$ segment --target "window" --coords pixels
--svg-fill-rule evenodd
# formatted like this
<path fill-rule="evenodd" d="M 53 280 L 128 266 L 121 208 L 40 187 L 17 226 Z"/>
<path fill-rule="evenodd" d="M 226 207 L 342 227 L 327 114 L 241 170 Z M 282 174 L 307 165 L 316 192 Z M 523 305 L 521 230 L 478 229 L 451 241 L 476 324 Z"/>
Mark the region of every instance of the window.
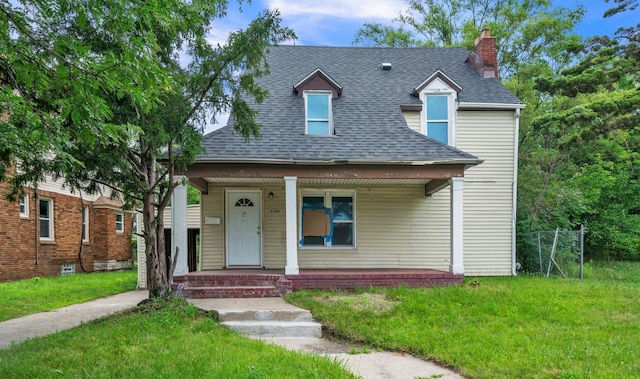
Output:
<path fill-rule="evenodd" d="M 445 95 L 425 95 L 426 107 L 426 135 L 448 145 L 449 143 L 449 96 Z"/>
<path fill-rule="evenodd" d="M 88 208 L 87 206 L 83 206 L 82 211 L 82 240 L 86 242 L 89 241 L 89 219 Z"/>
<path fill-rule="evenodd" d="M 355 246 L 354 230 L 354 192 L 321 191 L 314 191 L 311 193 L 304 193 L 302 197 L 302 205 L 301 228 L 302 232 L 301 245 L 306 246 L 344 246 L 351 247 Z"/>
<path fill-rule="evenodd" d="M 119 233 L 123 233 L 124 231 L 124 217 L 123 213 L 117 213 L 115 214 L 116 224 L 116 232 Z"/>
<path fill-rule="evenodd" d="M 28 196 L 26 195 L 21 195 L 19 198 L 19 212 L 21 217 L 28 217 L 29 215 L 29 207 Z"/>
<path fill-rule="evenodd" d="M 53 199 L 39 199 L 39 209 L 40 231 L 40 239 L 50 240 L 54 240 L 53 219 Z"/>
<path fill-rule="evenodd" d="M 332 135 L 331 104 L 331 92 L 304 92 L 305 104 L 306 126 L 306 134 L 327 136 Z"/>

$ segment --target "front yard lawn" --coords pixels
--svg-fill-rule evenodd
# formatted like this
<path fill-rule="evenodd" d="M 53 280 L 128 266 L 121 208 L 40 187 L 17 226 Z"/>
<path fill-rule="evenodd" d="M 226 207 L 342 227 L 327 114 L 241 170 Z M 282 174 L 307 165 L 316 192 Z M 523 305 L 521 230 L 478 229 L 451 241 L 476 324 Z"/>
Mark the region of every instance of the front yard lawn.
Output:
<path fill-rule="evenodd" d="M 592 276 L 601 279 L 566 280 L 527 276 L 496 278 L 467 278 L 464 286 L 413 289 L 405 288 L 369 290 L 354 294 L 327 292 L 296 292 L 287 299 L 299 306 L 310 310 L 329 332 L 341 338 L 363 342 L 377 348 L 406 351 L 453 367 L 469 378 L 640 378 L 640 264 L 618 262 L 590 267 Z"/>
<path fill-rule="evenodd" d="M 132 311 L 91 322 L 70 330 L 39 338 L 32 339 L 0 351 L 0 378 L 179 378 L 245 378 L 249 379 L 286 378 L 355 378 L 337 363 L 326 358 L 298 353 L 243 337 L 223 327 L 208 314 L 178 299 L 138 307 Z"/>
<path fill-rule="evenodd" d="M 137 273 L 135 269 L 116 272 L 86 273 L 67 276 L 49 277 L 39 277 L 17 281 L 0 283 L 0 321 L 11 319 L 58 308 L 135 289 L 137 282 Z"/>

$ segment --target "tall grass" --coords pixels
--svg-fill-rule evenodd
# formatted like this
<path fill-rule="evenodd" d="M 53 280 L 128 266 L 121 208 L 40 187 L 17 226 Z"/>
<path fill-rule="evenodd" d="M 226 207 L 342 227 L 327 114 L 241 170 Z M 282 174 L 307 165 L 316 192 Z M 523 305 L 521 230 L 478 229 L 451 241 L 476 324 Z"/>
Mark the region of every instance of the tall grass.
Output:
<path fill-rule="evenodd" d="M 177 299 L 166 302 L 158 302 L 136 308 L 134 311 L 98 320 L 67 331 L 26 341 L 7 350 L 0 350 L 0 378 L 137 378 L 298 378 L 354 378 L 337 363 L 326 358 L 296 353 L 276 346 L 245 338 L 223 327 L 208 314 Z"/>
<path fill-rule="evenodd" d="M 379 348 L 406 351 L 456 368 L 465 376 L 473 378 L 639 378 L 640 371 L 640 263 L 630 264 L 591 264 L 592 276 L 602 279 L 573 280 L 551 279 L 540 277 L 468 278 L 464 286 L 413 289 L 403 288 L 366 291 L 382 294 L 395 305 L 391 308 L 354 306 L 360 294 L 336 297 L 336 293 L 296 292 L 288 298 L 297 305 L 311 310 L 330 332 L 342 338 L 363 342 Z"/>
<path fill-rule="evenodd" d="M 134 269 L 116 272 L 86 273 L 55 277 L 38 277 L 30 279 L 11 282 L 0 283 L 0 321 L 54 309 L 86 301 L 135 289 L 137 282 L 137 273 Z"/>

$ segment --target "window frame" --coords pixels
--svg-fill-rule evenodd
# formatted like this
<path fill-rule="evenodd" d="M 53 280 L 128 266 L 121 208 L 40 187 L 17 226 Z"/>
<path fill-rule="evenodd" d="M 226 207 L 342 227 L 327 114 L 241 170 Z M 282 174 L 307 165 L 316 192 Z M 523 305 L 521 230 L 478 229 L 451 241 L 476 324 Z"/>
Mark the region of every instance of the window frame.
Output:
<path fill-rule="evenodd" d="M 29 196 L 26 194 L 22 194 L 24 195 L 19 196 L 19 202 L 18 200 L 19 206 L 19 213 L 21 218 L 28 218 L 29 216 Z"/>
<path fill-rule="evenodd" d="M 334 133 L 333 123 L 332 108 L 332 100 L 333 94 L 331 91 L 315 90 L 309 90 L 303 92 L 304 101 L 305 121 L 305 135 L 324 136 L 332 136 Z M 328 101 L 327 110 L 327 118 L 309 118 L 309 96 L 313 97 L 313 96 L 321 95 L 326 96 Z M 327 122 L 328 126 L 327 134 L 317 134 L 309 132 L 309 122 Z"/>
<path fill-rule="evenodd" d="M 39 208 L 38 213 L 39 231 L 38 235 L 40 240 L 47 241 L 55 241 L 54 214 L 54 199 L 50 198 L 38 198 L 38 204 Z M 42 221 L 44 220 L 48 221 L 48 226 L 47 230 L 49 235 L 46 237 L 42 237 Z M 42 218 L 42 203 L 43 201 L 48 203 L 47 210 L 48 208 L 48 213 L 47 218 Z"/>
<path fill-rule="evenodd" d="M 423 111 L 421 113 L 421 120 L 420 129 L 423 134 L 429 136 L 428 129 L 428 123 L 433 122 L 447 122 L 447 145 L 454 147 L 456 147 L 456 136 L 457 132 L 456 119 L 456 105 L 457 93 L 451 89 L 443 90 L 445 89 L 432 89 L 428 87 L 420 93 L 420 97 L 422 104 Z M 448 118 L 446 120 L 440 119 L 428 120 L 427 99 L 431 96 L 442 96 L 447 98 L 447 114 Z"/>
<path fill-rule="evenodd" d="M 89 242 L 89 211 L 89 207 L 85 205 L 83 205 L 82 210 L 82 241 L 85 242 Z"/>
<path fill-rule="evenodd" d="M 125 233 L 124 232 L 124 223 L 125 219 L 124 217 L 124 213 L 120 212 L 116 212 L 118 213 L 115 213 L 115 223 L 116 233 L 121 234 Z M 118 221 L 118 216 L 122 217 L 120 221 Z"/>
<path fill-rule="evenodd" d="M 316 249 L 353 250 L 357 248 L 356 225 L 356 190 L 346 189 L 304 189 L 299 191 L 298 208 L 298 230 L 299 240 L 298 245 L 300 249 Z M 300 243 L 304 240 L 303 231 L 303 205 L 305 197 L 323 197 L 323 201 L 324 207 L 329 207 L 333 208 L 333 198 L 342 197 L 350 197 L 352 204 L 352 216 L 351 220 L 333 220 L 333 224 L 351 224 L 352 241 L 352 245 L 334 245 L 333 241 L 328 242 L 325 237 L 323 245 L 305 245 Z"/>

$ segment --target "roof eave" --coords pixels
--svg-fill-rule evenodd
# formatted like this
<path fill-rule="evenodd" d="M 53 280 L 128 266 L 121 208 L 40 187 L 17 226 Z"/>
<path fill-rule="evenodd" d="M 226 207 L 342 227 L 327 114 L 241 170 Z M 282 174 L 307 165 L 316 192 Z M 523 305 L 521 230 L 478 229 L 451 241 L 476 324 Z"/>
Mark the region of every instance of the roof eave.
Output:
<path fill-rule="evenodd" d="M 527 106 L 522 103 L 492 103 L 470 102 L 459 102 L 458 109 L 485 109 L 492 110 L 490 109 L 499 110 L 510 110 L 523 109 Z"/>
<path fill-rule="evenodd" d="M 201 158 L 194 163 L 220 163 L 227 164 L 231 163 L 252 164 L 274 164 L 297 165 L 409 165 L 416 166 L 439 165 L 457 165 L 474 166 L 483 162 L 483 160 L 470 158 L 461 158 L 439 159 L 428 160 L 422 159 L 362 159 L 328 159 L 324 160 L 302 159 L 277 159 L 267 158 L 263 159 L 257 158 Z"/>

